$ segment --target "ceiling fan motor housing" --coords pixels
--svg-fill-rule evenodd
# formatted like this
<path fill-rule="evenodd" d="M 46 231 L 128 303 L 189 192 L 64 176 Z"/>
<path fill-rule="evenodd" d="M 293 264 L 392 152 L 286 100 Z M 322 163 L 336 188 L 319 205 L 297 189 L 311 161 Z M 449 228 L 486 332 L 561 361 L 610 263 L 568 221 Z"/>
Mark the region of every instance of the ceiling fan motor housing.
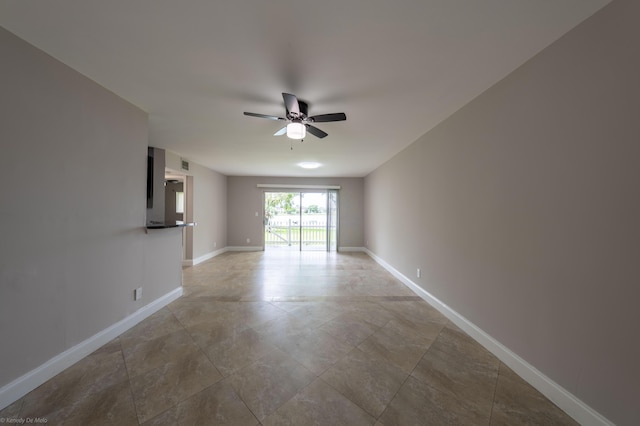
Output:
<path fill-rule="evenodd" d="M 298 100 L 298 103 L 300 114 L 298 115 L 287 110 L 287 118 L 292 119 L 296 119 L 305 120 L 308 116 L 308 104 L 305 102 Z"/>

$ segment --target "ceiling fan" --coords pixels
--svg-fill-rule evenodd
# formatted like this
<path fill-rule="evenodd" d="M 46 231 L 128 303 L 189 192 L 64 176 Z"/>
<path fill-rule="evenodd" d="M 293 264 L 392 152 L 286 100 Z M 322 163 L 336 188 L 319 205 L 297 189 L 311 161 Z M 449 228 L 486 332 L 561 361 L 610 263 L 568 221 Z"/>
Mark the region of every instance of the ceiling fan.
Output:
<path fill-rule="evenodd" d="M 306 135 L 306 131 L 319 138 L 327 137 L 327 133 L 308 123 L 343 121 L 347 119 L 345 113 L 336 113 L 324 114 L 308 117 L 308 106 L 305 102 L 298 100 L 296 96 L 286 93 L 282 93 L 286 110 L 286 117 L 280 117 L 248 112 L 244 112 L 244 115 L 280 121 L 288 121 L 287 125 L 275 133 L 274 136 L 280 136 L 286 134 L 289 138 L 296 139 L 303 139 Z"/>

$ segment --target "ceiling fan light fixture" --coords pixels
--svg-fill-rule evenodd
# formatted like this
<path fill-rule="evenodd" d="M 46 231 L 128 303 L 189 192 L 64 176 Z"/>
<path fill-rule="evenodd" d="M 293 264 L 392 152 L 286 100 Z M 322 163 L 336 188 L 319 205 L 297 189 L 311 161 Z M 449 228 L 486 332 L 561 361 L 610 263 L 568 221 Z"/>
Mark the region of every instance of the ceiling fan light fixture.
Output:
<path fill-rule="evenodd" d="M 290 123 L 286 126 L 287 130 L 286 132 L 288 137 L 292 139 L 304 139 L 306 135 L 306 129 L 304 124 L 300 122 L 295 121 Z"/>

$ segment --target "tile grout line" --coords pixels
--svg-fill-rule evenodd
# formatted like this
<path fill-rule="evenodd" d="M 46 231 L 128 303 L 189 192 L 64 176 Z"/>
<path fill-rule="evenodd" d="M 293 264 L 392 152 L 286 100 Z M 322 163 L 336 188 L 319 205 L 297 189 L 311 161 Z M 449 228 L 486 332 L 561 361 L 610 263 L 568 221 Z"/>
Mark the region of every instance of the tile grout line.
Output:
<path fill-rule="evenodd" d="M 119 351 L 127 373 L 127 380 L 129 392 L 136 416 L 137 425 L 141 425 L 140 417 L 140 413 L 138 412 L 138 408 L 136 404 L 136 401 L 132 386 L 131 379 L 131 374 L 130 369 L 126 361 L 124 354 L 124 349 L 119 335 L 117 338 L 120 347 Z"/>
<path fill-rule="evenodd" d="M 491 425 L 493 416 L 493 412 L 495 407 L 495 400 L 497 392 L 497 387 L 499 379 L 501 368 L 502 370 L 502 362 L 499 362 L 498 366 L 498 370 L 496 374 L 496 378 L 495 382 L 493 395 L 490 414 L 489 419 L 489 425 Z"/>
<path fill-rule="evenodd" d="M 438 334 L 429 345 L 420 359 L 416 363 L 412 369 L 407 375 L 401 386 L 398 389 L 381 415 L 379 416 L 378 421 L 383 416 L 386 411 L 388 407 L 398 394 L 402 388 L 411 377 L 416 380 L 419 380 L 411 375 L 420 363 L 424 358 L 427 354 L 431 348 L 431 347 L 440 336 L 442 332 L 446 326 L 443 326 L 438 333 Z M 434 387 L 429 383 L 427 383 L 420 381 L 421 383 L 436 391 L 440 391 Z"/>

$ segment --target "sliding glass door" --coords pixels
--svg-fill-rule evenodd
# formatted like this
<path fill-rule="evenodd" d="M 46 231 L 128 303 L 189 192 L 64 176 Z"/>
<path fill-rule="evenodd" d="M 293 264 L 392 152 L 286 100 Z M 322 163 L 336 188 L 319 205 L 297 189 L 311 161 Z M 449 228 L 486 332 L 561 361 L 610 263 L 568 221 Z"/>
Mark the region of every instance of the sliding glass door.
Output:
<path fill-rule="evenodd" d="M 300 250 L 310 250 L 327 251 L 327 213 L 326 209 L 327 199 L 327 195 L 324 191 L 323 193 L 300 193 L 301 204 L 300 213 Z"/>
<path fill-rule="evenodd" d="M 333 251 L 337 250 L 337 191 L 309 191 L 307 192 L 265 192 L 264 215 L 264 232 L 265 250 L 274 248 L 300 250 Z"/>

